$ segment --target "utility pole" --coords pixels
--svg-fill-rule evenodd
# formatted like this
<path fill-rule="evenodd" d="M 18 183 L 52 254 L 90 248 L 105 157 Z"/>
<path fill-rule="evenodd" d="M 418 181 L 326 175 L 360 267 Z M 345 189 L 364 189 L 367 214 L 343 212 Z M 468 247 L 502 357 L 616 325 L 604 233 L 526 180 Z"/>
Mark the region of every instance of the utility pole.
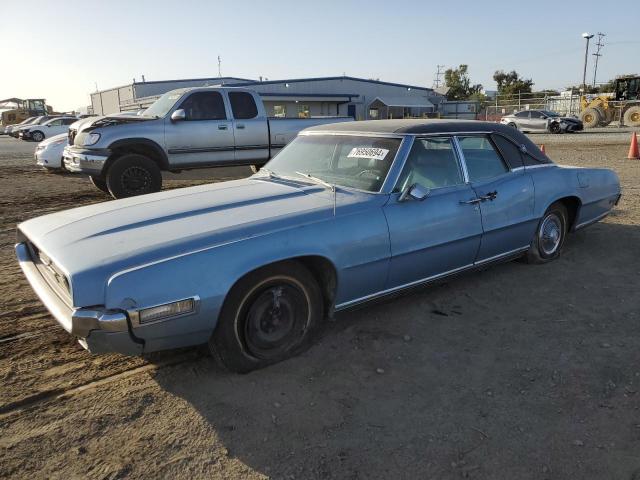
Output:
<path fill-rule="evenodd" d="M 219 54 L 217 58 L 218 62 L 218 75 L 220 79 L 222 77 L 221 72 L 221 58 Z"/>
<path fill-rule="evenodd" d="M 602 55 L 600 52 L 603 46 L 602 39 L 606 36 L 604 33 L 598 32 L 598 37 L 596 45 L 597 49 L 593 55 L 595 58 L 593 78 L 592 86 L 595 87 L 596 83 L 598 64 L 599 59 Z"/>
<path fill-rule="evenodd" d="M 437 70 L 436 75 L 433 82 L 433 88 L 439 88 L 440 86 L 440 76 L 444 73 L 441 69 L 445 67 L 445 65 L 441 65 L 437 64 Z"/>
<path fill-rule="evenodd" d="M 584 61 L 583 76 L 582 87 L 583 85 L 583 95 L 587 95 L 586 80 L 586 73 L 588 58 L 589 43 L 590 39 L 595 35 L 588 33 L 584 32 L 581 36 L 586 39 L 586 44 Z"/>

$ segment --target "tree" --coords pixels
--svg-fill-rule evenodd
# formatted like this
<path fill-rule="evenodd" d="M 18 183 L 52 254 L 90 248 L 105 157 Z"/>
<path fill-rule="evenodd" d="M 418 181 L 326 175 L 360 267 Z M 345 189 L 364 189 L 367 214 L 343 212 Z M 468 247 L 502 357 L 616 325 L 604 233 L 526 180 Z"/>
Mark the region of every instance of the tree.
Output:
<path fill-rule="evenodd" d="M 530 79 L 522 79 L 515 70 L 507 73 L 501 70 L 499 70 L 494 73 L 493 78 L 497 85 L 499 95 L 516 95 L 519 93 L 531 93 L 534 82 Z"/>
<path fill-rule="evenodd" d="M 471 83 L 468 72 L 468 65 L 462 64 L 456 69 L 447 69 L 445 72 L 445 84 L 449 89 L 447 96 L 448 100 L 466 100 L 473 96 L 475 100 L 480 94 L 481 96 L 482 85 L 480 84 L 471 85 Z"/>

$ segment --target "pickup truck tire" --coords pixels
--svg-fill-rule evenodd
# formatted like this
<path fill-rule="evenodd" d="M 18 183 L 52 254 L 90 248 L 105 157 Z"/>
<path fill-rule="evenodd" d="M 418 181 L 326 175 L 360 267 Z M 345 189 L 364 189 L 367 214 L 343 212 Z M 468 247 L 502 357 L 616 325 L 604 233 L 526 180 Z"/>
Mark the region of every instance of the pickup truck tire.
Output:
<path fill-rule="evenodd" d="M 154 161 L 144 155 L 136 154 L 125 154 L 114 161 L 108 169 L 106 176 L 106 184 L 111 195 L 116 199 L 156 192 L 161 190 L 162 186 L 162 177 L 160 169 Z"/>
<path fill-rule="evenodd" d="M 217 326 L 209 342 L 209 347 L 212 354 L 226 369 L 237 373 L 244 373 L 270 365 L 296 355 L 308 348 L 324 317 L 323 297 L 318 283 L 306 267 L 295 261 L 285 261 L 258 269 L 248 274 L 237 282 L 227 296 L 219 317 Z"/>
<path fill-rule="evenodd" d="M 104 179 L 104 178 L 93 176 L 89 176 L 89 178 L 92 184 L 97 188 L 103 192 L 107 194 L 111 194 L 110 193 L 105 180 Z"/>

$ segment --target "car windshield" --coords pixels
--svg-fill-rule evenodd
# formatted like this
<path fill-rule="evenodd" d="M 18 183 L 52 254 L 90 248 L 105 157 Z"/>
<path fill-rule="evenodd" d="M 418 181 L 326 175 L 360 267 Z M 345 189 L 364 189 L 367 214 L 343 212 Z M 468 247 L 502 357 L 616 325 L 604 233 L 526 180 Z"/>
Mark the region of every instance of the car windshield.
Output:
<path fill-rule="evenodd" d="M 560 115 L 558 113 L 550 111 L 542 111 L 543 114 L 549 117 L 559 117 Z"/>
<path fill-rule="evenodd" d="M 171 109 L 179 98 L 183 95 L 186 90 L 184 89 L 179 89 L 168 92 L 159 97 L 152 105 L 142 112 L 141 116 L 160 118 L 165 116 Z"/>
<path fill-rule="evenodd" d="M 296 178 L 305 181 L 309 180 L 309 176 L 336 186 L 349 187 L 371 192 L 378 192 L 381 188 L 400 145 L 401 139 L 350 135 L 312 135 L 298 136 L 272 159 L 265 168 L 269 174 L 285 177 Z"/>
<path fill-rule="evenodd" d="M 21 125 L 28 124 L 35 120 L 35 117 L 30 117 L 26 119 L 18 124 Z"/>

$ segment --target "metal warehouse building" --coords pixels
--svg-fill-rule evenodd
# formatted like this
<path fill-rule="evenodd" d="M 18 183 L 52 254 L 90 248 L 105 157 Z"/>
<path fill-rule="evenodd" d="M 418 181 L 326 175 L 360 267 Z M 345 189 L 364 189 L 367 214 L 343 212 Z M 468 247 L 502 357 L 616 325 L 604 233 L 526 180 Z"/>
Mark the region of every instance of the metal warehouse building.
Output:
<path fill-rule="evenodd" d="M 346 76 L 297 79 L 259 81 L 233 77 L 223 77 L 179 80 L 135 82 L 124 86 L 101 91 L 91 94 L 91 103 L 94 113 L 103 115 L 143 108 L 151 104 L 159 96 L 168 91 L 180 88 L 221 85 L 244 87 L 255 90 L 261 95 L 269 116 L 280 117 L 309 117 L 347 115 L 359 120 L 370 119 L 421 117 L 437 111 L 437 105 L 446 98 L 429 88 Z"/>

